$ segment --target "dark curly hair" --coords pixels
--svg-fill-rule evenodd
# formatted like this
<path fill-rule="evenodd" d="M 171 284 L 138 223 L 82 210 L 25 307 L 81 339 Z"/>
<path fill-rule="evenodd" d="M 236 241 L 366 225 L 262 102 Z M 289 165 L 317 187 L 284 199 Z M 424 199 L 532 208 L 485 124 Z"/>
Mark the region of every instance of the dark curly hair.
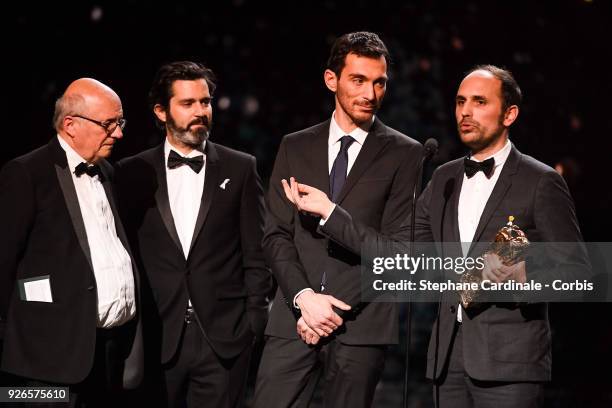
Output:
<path fill-rule="evenodd" d="M 212 97 L 216 87 L 214 74 L 212 70 L 199 63 L 188 61 L 178 61 L 164 65 L 158 70 L 156 74 L 148 96 L 149 105 L 151 110 L 158 104 L 162 106 L 167 111 L 169 107 L 169 102 L 172 96 L 172 86 L 175 81 L 180 80 L 193 80 L 204 79 L 208 85 L 209 91 Z M 163 130 L 164 124 L 156 118 L 157 123 Z"/>
<path fill-rule="evenodd" d="M 390 64 L 390 55 L 385 45 L 376 33 L 363 31 L 345 34 L 338 38 L 333 45 L 327 63 L 327 68 L 334 72 L 338 78 L 345 65 L 347 55 L 351 53 L 361 56 L 373 58 L 378 58 L 383 55 L 388 65 Z"/>

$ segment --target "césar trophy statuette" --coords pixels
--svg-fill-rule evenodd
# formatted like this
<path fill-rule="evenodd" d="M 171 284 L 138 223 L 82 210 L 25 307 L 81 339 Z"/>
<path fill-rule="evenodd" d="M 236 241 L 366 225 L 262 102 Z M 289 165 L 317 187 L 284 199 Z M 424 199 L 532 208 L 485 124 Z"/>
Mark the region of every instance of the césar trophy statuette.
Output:
<path fill-rule="evenodd" d="M 498 231 L 493 242 L 490 247 L 483 255 L 488 254 L 496 254 L 501 260 L 504 265 L 509 266 L 513 265 L 524 260 L 526 251 L 529 245 L 529 242 L 524 232 L 515 224 L 513 224 L 514 216 L 509 216 L 507 224 Z M 479 288 L 482 281 L 482 269 L 471 269 L 461 275 L 460 282 L 465 283 L 477 283 Z M 460 293 L 461 302 L 464 308 L 474 305 L 479 295 L 479 290 L 461 290 Z"/>

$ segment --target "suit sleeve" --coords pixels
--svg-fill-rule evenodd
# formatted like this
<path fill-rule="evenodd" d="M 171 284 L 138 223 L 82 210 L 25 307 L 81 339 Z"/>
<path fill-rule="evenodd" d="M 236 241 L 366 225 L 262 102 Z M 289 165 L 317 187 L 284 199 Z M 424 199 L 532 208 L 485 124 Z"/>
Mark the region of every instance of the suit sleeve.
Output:
<path fill-rule="evenodd" d="M 409 250 L 407 243 L 410 238 L 410 218 L 412 202 L 412 195 L 415 184 L 419 183 L 417 171 L 422 153 L 422 145 L 415 145 L 406 155 L 406 159 L 401 163 L 394 176 L 389 195 L 385 203 L 381 223 L 380 232 L 352 218 L 347 211 L 337 206 L 325 224 L 320 227 L 320 231 L 339 244 L 358 255 L 363 256 L 365 251 L 368 255 L 385 256 L 391 256 L 396 253 L 403 253 Z M 347 284 L 346 279 L 341 282 L 329 281 L 327 287 L 329 293 L 335 297 L 352 306 L 359 304 L 362 298 L 361 287 L 361 282 L 358 275 Z M 360 272 L 360 267 L 354 269 Z"/>
<path fill-rule="evenodd" d="M 409 251 L 411 211 L 393 233 L 385 234 L 363 224 L 355 219 L 341 206 L 337 205 L 326 222 L 320 227 L 319 231 L 326 236 L 355 254 L 386 257 L 391 256 L 399 252 L 405 252 Z M 415 223 L 415 241 L 420 242 L 433 242 L 429 213 L 429 209 L 431 198 L 431 184 L 430 182 L 417 201 Z"/>
<path fill-rule="evenodd" d="M 36 211 L 35 202 L 35 193 L 31 178 L 27 170 L 18 161 L 10 161 L 0 172 L 0 223 L 2 230 L 0 238 L 0 341 L 4 336 L 4 330 L 11 297 L 15 292 L 15 282 L 18 266 L 25 249 L 30 231 L 34 220 Z"/>
<path fill-rule="evenodd" d="M 285 298 L 286 303 L 296 317 L 298 313 L 292 305 L 294 296 L 301 290 L 312 286 L 307 277 L 294 242 L 294 224 L 297 214 L 292 204 L 286 200 L 280 179 L 289 179 L 290 173 L 287 157 L 286 139 L 283 139 L 279 148 L 270 180 L 268 195 L 268 205 L 263 242 L 264 253 L 268 262 Z"/>
<path fill-rule="evenodd" d="M 267 313 L 268 299 L 272 286 L 272 277 L 266 266 L 261 244 L 263 233 L 265 208 L 262 183 L 256 168 L 256 161 L 253 156 L 243 184 L 240 214 L 241 244 L 243 255 L 243 266 L 245 283 L 248 295 L 247 304 L 247 310 L 251 327 L 258 337 L 262 336 L 267 322 Z"/>
<path fill-rule="evenodd" d="M 591 266 L 579 227 L 574 204 L 566 184 L 560 175 L 551 169 L 540 177 L 533 203 L 533 207 L 535 226 L 540 235 L 538 240 L 542 243 L 533 243 L 534 248 L 527 260 L 527 280 L 533 280 L 545 283 L 550 283 L 554 280 L 559 279 L 565 282 L 592 278 Z M 555 293 L 551 291 L 545 295 L 551 300 L 559 296 L 564 296 L 563 292 Z"/>

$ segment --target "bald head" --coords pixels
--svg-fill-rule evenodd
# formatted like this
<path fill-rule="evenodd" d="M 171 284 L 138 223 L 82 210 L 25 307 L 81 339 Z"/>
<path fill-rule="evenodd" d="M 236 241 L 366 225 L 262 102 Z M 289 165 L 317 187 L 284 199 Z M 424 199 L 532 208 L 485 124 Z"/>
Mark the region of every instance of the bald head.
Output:
<path fill-rule="evenodd" d="M 115 142 L 123 137 L 123 127 L 125 123 L 120 97 L 109 87 L 93 78 L 82 78 L 71 83 L 56 103 L 54 118 L 54 124 L 59 136 L 65 140 L 80 157 L 90 163 L 94 163 L 110 155 Z"/>
<path fill-rule="evenodd" d="M 479 65 L 470 70 L 463 80 L 474 78 L 495 79 L 499 81 L 499 92 L 502 99 L 502 109 L 505 110 L 514 105 L 520 107 L 522 100 L 522 93 L 518 84 L 510 71 L 491 64 Z"/>
<path fill-rule="evenodd" d="M 118 98 L 118 96 L 111 88 L 99 81 L 92 78 L 81 78 L 72 82 L 67 88 L 64 93 L 64 95 L 79 95 L 95 97 L 111 97 Z"/>
<path fill-rule="evenodd" d="M 485 70 L 479 69 L 469 73 L 464 79 L 464 80 L 470 77 L 493 78 L 497 78 L 490 72 Z"/>
<path fill-rule="evenodd" d="M 84 115 L 90 115 L 91 112 L 98 110 L 101 105 L 109 102 L 116 103 L 121 103 L 118 95 L 111 88 L 99 81 L 91 78 L 81 78 L 72 82 L 67 88 L 62 96 L 56 102 L 55 110 L 53 120 L 55 129 L 59 132 L 63 127 L 63 121 L 65 116 L 77 114 Z"/>

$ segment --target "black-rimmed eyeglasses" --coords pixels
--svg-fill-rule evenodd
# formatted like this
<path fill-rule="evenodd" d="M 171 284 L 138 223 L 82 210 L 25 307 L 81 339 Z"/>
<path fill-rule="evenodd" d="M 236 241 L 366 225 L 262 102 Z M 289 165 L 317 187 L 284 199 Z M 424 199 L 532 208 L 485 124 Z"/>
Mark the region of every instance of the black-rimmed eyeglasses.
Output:
<path fill-rule="evenodd" d="M 122 131 L 125 127 L 126 123 L 126 119 L 124 118 L 113 119 L 104 121 L 99 121 L 80 115 L 75 114 L 70 116 L 81 118 L 96 124 L 103 128 L 108 134 L 112 134 L 118 126 Z"/>

